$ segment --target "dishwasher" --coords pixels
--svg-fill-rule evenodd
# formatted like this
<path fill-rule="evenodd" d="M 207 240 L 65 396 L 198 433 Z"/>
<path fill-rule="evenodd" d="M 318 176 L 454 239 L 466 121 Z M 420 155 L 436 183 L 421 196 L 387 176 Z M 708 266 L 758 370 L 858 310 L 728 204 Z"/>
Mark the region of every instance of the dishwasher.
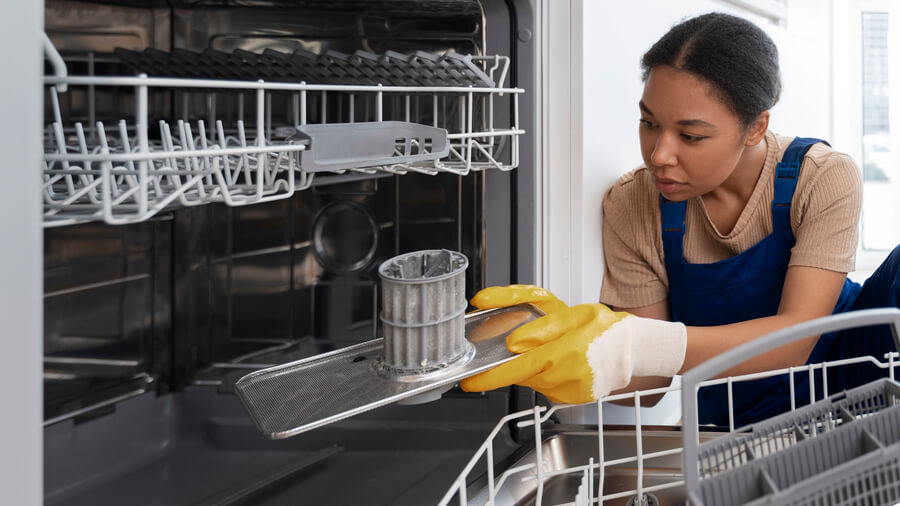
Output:
<path fill-rule="evenodd" d="M 540 3 L 535 0 L 151 0 L 45 1 L 45 58 L 42 179 L 44 311 L 44 503 L 49 504 L 528 504 L 678 504 L 704 501 L 702 488 L 731 468 L 700 467 L 703 476 L 682 472 L 682 461 L 734 450 L 709 450 L 709 445 L 750 438 L 741 427 L 661 427 L 643 425 L 637 408 L 633 426 L 604 426 L 602 404 L 672 391 L 678 387 L 611 397 L 597 403 L 597 425 L 564 425 L 554 416 L 572 407 L 552 404 L 530 390 L 512 387 L 482 394 L 462 392 L 446 377 L 440 392 L 407 389 L 405 402 L 380 402 L 292 431 L 284 426 L 268 431 L 249 415 L 241 385 L 272 370 L 354 351 L 350 364 L 366 364 L 373 337 L 384 333 L 379 265 L 402 254 L 430 249 L 464 254 L 466 300 L 482 287 L 534 280 L 541 151 Z M 516 326 L 541 315 L 529 308 L 466 314 L 466 335 L 476 346 L 497 343 Z M 835 427 L 851 427 L 843 404 L 805 424 L 775 429 L 780 447 L 797 446 Z M 764 473 L 745 481 L 767 489 L 754 496 L 765 500 L 781 489 Z M 827 374 L 830 362 L 766 374 Z M 892 381 L 896 356 L 852 359 L 878 362 Z M 887 445 L 877 437 L 868 438 L 861 458 Z M 728 378 L 700 384 L 730 384 L 747 378 Z M 751 458 L 731 459 L 736 472 Z"/>
<path fill-rule="evenodd" d="M 451 388 L 426 405 L 394 404 L 281 441 L 261 437 L 235 394 L 235 381 L 253 371 L 359 345 L 382 334 L 379 265 L 395 255 L 429 248 L 464 253 L 466 300 L 483 286 L 534 280 L 534 210 L 538 147 L 537 2 L 520 0 L 330 1 L 302 0 L 46 0 L 44 7 L 44 63 L 42 163 L 44 356 L 43 490 L 45 504 L 434 504 L 500 416 L 537 405 L 534 393 L 516 387 L 482 395 Z M 518 448 L 519 430 L 504 428 L 504 456 Z"/>

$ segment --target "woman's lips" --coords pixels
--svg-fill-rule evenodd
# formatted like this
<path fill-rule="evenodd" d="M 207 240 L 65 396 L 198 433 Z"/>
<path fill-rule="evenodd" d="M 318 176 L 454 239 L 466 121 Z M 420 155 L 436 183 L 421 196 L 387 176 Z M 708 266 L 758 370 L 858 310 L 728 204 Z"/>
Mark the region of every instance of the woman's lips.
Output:
<path fill-rule="evenodd" d="M 655 186 L 661 193 L 666 194 L 670 194 L 679 190 L 684 187 L 684 183 L 666 179 L 655 179 Z"/>

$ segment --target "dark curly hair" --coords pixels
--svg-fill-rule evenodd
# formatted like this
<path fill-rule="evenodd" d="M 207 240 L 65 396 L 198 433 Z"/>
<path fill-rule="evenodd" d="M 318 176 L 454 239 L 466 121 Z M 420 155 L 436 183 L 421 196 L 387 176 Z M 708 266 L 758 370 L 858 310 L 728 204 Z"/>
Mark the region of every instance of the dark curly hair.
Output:
<path fill-rule="evenodd" d="M 764 31 L 745 19 L 721 13 L 708 13 L 681 22 L 673 27 L 644 54 L 641 61 L 644 82 L 652 69 L 660 65 L 667 65 L 690 73 L 711 83 L 723 101 L 737 117 L 744 129 L 762 112 L 771 108 L 778 102 L 781 89 L 777 47 Z"/>

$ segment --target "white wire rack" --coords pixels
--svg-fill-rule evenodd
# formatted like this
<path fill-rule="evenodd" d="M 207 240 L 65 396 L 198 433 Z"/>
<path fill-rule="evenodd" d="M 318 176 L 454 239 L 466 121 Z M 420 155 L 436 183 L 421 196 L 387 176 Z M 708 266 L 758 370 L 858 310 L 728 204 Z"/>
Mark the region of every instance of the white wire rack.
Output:
<path fill-rule="evenodd" d="M 525 504 L 547 505 L 616 504 L 656 504 L 646 495 L 671 489 L 684 489 L 685 483 L 679 467 L 668 475 L 676 477 L 653 485 L 647 485 L 645 467 L 652 467 L 662 459 L 681 458 L 682 446 L 654 451 L 644 450 L 645 441 L 655 429 L 641 426 L 641 398 L 681 390 L 681 385 L 609 396 L 589 405 L 596 407 L 598 423 L 590 439 L 596 438 L 596 460 L 592 457 L 575 465 L 561 466 L 550 457 L 544 455 L 546 430 L 541 428 L 555 413 L 579 406 L 558 404 L 549 408 L 541 406 L 508 415 L 500 420 L 445 494 L 439 504 L 480 505 Z M 804 374 L 808 376 L 810 400 L 829 397 L 827 382 L 829 370 L 855 364 L 870 363 L 886 371 L 886 376 L 894 381 L 900 353 L 884 354 L 884 361 L 869 356 L 857 357 L 699 382 L 697 387 L 726 384 L 729 419 L 729 432 L 722 432 L 717 435 L 736 434 L 740 436 L 746 432 L 746 428 L 735 428 L 733 402 L 733 387 L 735 383 L 788 374 L 790 379 L 791 412 L 799 408 L 794 391 L 795 375 Z M 606 457 L 603 418 L 603 404 L 630 399 L 634 404 L 634 448 L 631 456 L 622 457 L 620 452 Z M 524 463 L 518 463 L 498 473 L 494 466 L 494 446 L 504 427 L 513 422 L 520 428 L 534 427 L 534 458 Z M 568 483 L 577 483 L 563 502 L 545 499 L 547 484 L 568 476 Z M 623 466 L 630 466 L 637 471 L 627 477 L 633 485 L 623 487 L 621 474 L 617 478 L 615 490 L 604 492 L 606 480 L 612 470 Z M 483 482 L 486 474 L 486 484 L 470 498 L 472 491 L 466 484 Z M 822 391 L 816 392 L 816 374 L 821 378 Z M 520 488 L 517 492 L 509 493 L 509 488 Z M 704 433 L 707 439 L 711 433 Z"/>
<path fill-rule="evenodd" d="M 510 61 L 503 56 L 466 57 L 486 67 L 488 76 L 496 82 L 496 87 L 344 85 L 148 77 L 68 76 L 62 59 L 47 40 L 44 46 L 57 75 L 44 77 L 53 116 L 45 127 L 43 167 L 44 226 L 49 227 L 99 220 L 115 225 L 143 221 L 166 209 L 217 202 L 240 206 L 286 198 L 311 186 L 320 171 L 304 168 L 302 151 L 314 152 L 318 160 L 333 158 L 329 172 L 459 174 L 488 169 L 511 170 L 519 164 L 518 96 L 525 90 L 503 87 Z M 411 124 L 395 137 L 379 132 L 389 143 L 385 158 L 383 142 L 381 156 L 357 156 L 348 162 L 339 145 L 331 153 L 297 132 L 304 125 L 340 123 L 345 132 L 346 146 L 373 145 L 370 141 L 377 129 L 358 127 L 378 122 L 387 128 L 390 121 Z M 111 125 L 95 119 L 133 106 L 134 114 Z M 182 112 L 151 121 L 151 108 L 174 110 L 179 106 Z M 80 121 L 65 121 L 72 104 L 81 105 Z M 427 135 L 414 135 L 416 129 L 430 128 Z M 437 145 L 445 146 L 441 152 L 431 149 Z M 429 126 L 417 124 L 428 117 Z M 433 137 L 436 130 L 447 139 Z"/>

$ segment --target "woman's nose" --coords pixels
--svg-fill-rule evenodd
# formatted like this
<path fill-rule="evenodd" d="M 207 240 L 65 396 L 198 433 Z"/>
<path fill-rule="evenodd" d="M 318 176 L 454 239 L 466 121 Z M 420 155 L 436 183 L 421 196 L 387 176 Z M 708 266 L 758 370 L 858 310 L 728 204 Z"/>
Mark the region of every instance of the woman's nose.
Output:
<path fill-rule="evenodd" d="M 656 167 L 676 165 L 677 163 L 676 148 L 675 140 L 670 136 L 663 133 L 657 137 L 651 156 L 651 163 Z"/>

